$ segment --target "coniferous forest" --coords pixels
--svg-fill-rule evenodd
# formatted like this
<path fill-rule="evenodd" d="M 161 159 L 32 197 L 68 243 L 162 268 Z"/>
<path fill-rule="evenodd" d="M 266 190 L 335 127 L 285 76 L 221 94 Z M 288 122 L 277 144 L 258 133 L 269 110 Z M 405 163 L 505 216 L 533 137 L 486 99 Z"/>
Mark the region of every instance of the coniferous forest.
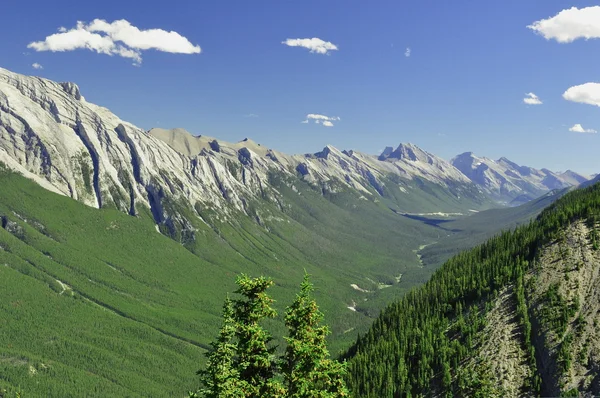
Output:
<path fill-rule="evenodd" d="M 405 397 L 430 395 L 485 397 L 503 395 L 493 383 L 484 361 L 468 370 L 462 365 L 474 355 L 474 338 L 485 326 L 485 315 L 490 307 L 490 300 L 509 285 L 514 287 L 517 300 L 517 315 L 522 331 L 522 342 L 531 371 L 522 393 L 529 396 L 543 394 L 547 383 L 539 371 L 529 307 L 526 285 L 536 282 L 533 278 L 525 280 L 524 276 L 536 268 L 541 246 L 565 239 L 561 232 L 574 221 L 584 220 L 590 227 L 589 239 L 594 250 L 598 250 L 598 229 L 597 220 L 600 209 L 600 183 L 587 188 L 572 191 L 542 212 L 536 220 L 513 231 L 506 232 L 471 250 L 463 252 L 446 262 L 424 286 L 415 289 L 383 311 L 368 332 L 359 338 L 343 357 L 349 361 L 348 385 L 355 397 Z M 565 333 L 567 324 L 577 310 L 579 303 L 568 305 L 552 286 L 542 299 L 546 301 L 539 319 L 548 324 L 561 336 Z M 572 356 L 569 344 L 573 337 L 566 334 L 560 345 L 557 357 L 562 372 L 567 370 Z M 560 392 L 565 396 L 577 396 L 577 390 Z"/>

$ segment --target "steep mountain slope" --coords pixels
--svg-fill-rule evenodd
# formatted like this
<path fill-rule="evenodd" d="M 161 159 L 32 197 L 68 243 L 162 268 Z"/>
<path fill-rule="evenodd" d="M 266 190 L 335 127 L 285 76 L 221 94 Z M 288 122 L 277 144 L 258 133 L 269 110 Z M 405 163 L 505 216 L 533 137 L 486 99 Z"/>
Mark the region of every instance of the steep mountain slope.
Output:
<path fill-rule="evenodd" d="M 413 291 L 383 311 L 368 333 L 360 338 L 347 354 L 350 361 L 349 381 L 357 397 L 389 397 L 419 394 L 438 396 L 557 396 L 561 395 L 576 396 L 578 392 L 590 396 L 600 393 L 600 349 L 598 345 L 597 326 L 600 321 L 600 309 L 598 305 L 600 252 L 600 184 L 570 192 L 542 212 L 535 222 L 494 238 L 483 245 L 452 258 L 437 271 L 426 285 Z"/>
<path fill-rule="evenodd" d="M 597 183 L 600 182 L 600 175 L 596 175 L 590 180 L 581 184 L 580 187 L 587 187 Z"/>
<path fill-rule="evenodd" d="M 538 197 L 551 190 L 565 188 L 579 184 L 590 179 L 571 171 L 559 174 L 546 169 L 539 170 L 525 166 L 521 166 L 503 157 L 496 161 L 483 157 L 479 157 L 470 152 L 466 152 L 452 159 L 452 164 L 486 192 L 502 202 L 516 204 L 521 204 Z"/>

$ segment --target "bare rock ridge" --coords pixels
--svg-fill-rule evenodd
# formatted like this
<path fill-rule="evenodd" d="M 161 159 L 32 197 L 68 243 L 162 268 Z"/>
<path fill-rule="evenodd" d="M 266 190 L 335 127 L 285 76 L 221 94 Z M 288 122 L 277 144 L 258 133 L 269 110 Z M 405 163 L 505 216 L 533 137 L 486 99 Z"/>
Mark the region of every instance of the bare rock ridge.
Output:
<path fill-rule="evenodd" d="M 341 151 L 329 145 L 317 154 L 289 155 L 267 148 L 248 139 L 235 143 L 227 143 L 211 137 L 193 135 L 182 129 L 167 130 L 156 128 L 147 132 L 121 119 L 105 108 L 87 102 L 75 83 L 58 83 L 42 78 L 25 76 L 0 68 L 0 161 L 48 189 L 69 196 L 93 207 L 113 207 L 133 215 L 142 207 L 148 208 L 163 231 L 192 229 L 187 217 L 201 209 L 212 212 L 225 220 L 239 213 L 246 213 L 250 201 L 268 200 L 281 207 L 281 193 L 269 183 L 269 178 L 275 173 L 291 181 L 301 181 L 314 186 L 323 193 L 350 190 L 371 201 L 394 190 L 402 195 L 415 195 L 415 190 L 421 190 L 420 195 L 433 195 L 432 187 L 439 187 L 456 203 L 466 197 L 481 205 L 488 200 L 486 194 L 526 191 L 538 196 L 554 186 L 578 180 L 579 176 L 569 171 L 568 178 L 534 170 L 520 171 L 506 162 L 479 167 L 460 156 L 450 163 L 411 144 L 400 144 L 396 149 L 388 148 L 378 157 L 354 151 Z M 524 184 L 508 172 L 530 175 Z"/>

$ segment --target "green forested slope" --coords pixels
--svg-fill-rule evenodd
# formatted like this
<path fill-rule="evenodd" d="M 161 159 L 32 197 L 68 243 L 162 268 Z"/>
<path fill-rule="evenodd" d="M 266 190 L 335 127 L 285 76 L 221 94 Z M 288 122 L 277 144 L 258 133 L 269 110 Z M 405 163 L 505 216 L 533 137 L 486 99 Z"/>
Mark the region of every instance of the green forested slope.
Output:
<path fill-rule="evenodd" d="M 111 209 L 92 209 L 73 200 L 47 191 L 17 174 L 0 170 L 0 322 L 0 387 L 21 388 L 30 396 L 75 396 L 90 395 L 145 396 L 172 396 L 197 386 L 195 371 L 203 360 L 203 353 L 218 329 L 221 304 L 227 292 L 234 290 L 234 276 L 240 272 L 273 277 L 278 282 L 272 292 L 279 310 L 293 299 L 305 270 L 314 276 L 315 296 L 333 330 L 330 346 L 334 353 L 354 339 L 357 331 L 365 330 L 372 320 L 365 313 L 375 313 L 383 303 L 382 294 L 398 294 L 426 280 L 431 271 L 421 268 L 413 250 L 433 235 L 432 228 L 417 222 L 396 217 L 381 203 L 365 202 L 352 192 L 343 192 L 327 197 L 307 184 L 297 186 L 295 192 L 282 182 L 279 187 L 287 199 L 287 205 L 280 220 L 262 219 L 257 223 L 243 216 L 234 221 L 195 225 L 195 240 L 178 242 L 157 232 L 149 211 L 140 210 L 140 216 L 133 217 Z M 274 332 L 283 336 L 279 323 L 274 323 Z M 257 214 L 268 204 L 256 203 Z M 399 274 L 405 275 L 399 282 L 394 277 Z M 388 289 L 377 289 L 383 282 Z M 356 312 L 347 308 L 355 303 Z M 355 290 L 353 283 L 366 291 Z"/>
<path fill-rule="evenodd" d="M 579 219 L 588 220 L 591 229 L 590 246 L 597 247 L 598 225 L 593 221 L 600 211 L 600 184 L 569 193 L 546 209 L 535 221 L 512 232 L 507 232 L 472 250 L 463 252 L 446 262 L 423 287 L 417 288 L 385 309 L 369 331 L 359 339 L 347 354 L 350 364 L 349 383 L 356 397 L 392 397 L 439 394 L 449 396 L 503 396 L 503 391 L 494 381 L 484 360 L 475 366 L 465 367 L 466 362 L 476 361 L 477 338 L 486 326 L 486 313 L 493 307 L 492 302 L 500 292 L 509 287 L 514 290 L 515 304 L 515 315 L 521 331 L 520 338 L 530 375 L 524 386 L 523 393 L 534 394 L 551 391 L 555 376 L 538 370 L 543 348 L 535 347 L 534 334 L 539 331 L 539 325 L 531 322 L 531 300 L 526 286 L 536 279 L 524 276 L 535 269 L 540 247 L 558 238 L 569 224 Z M 556 304 L 551 291 L 548 297 L 546 319 L 567 325 L 576 314 L 563 300 Z"/>

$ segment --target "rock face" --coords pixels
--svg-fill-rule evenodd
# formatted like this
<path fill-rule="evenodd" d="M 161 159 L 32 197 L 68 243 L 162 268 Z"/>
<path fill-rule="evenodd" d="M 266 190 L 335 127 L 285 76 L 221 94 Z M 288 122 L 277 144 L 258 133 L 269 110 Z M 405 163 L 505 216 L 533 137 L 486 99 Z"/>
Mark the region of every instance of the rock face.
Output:
<path fill-rule="evenodd" d="M 264 147 L 248 139 L 233 144 L 202 136 L 196 137 L 182 129 L 153 129 L 148 132 L 122 120 L 105 108 L 87 102 L 74 83 L 57 83 L 41 78 L 23 76 L 0 68 L 0 161 L 49 189 L 64 194 L 93 207 L 113 207 L 131 214 L 139 212 L 142 206 L 150 209 L 157 223 L 169 226 L 186 223 L 172 210 L 178 205 L 215 210 L 225 218 L 232 211 L 244 212 L 248 199 L 259 198 L 276 201 L 277 191 L 269 186 L 269 173 L 276 172 L 317 185 L 336 182 L 349 189 L 355 189 L 372 198 L 386 184 L 381 180 L 392 174 L 408 181 L 418 177 L 441 186 L 464 184 L 472 188 L 472 183 L 452 165 L 410 144 L 403 144 L 380 159 L 354 151 L 342 152 L 331 146 L 314 155 L 287 155 Z"/>
<path fill-rule="evenodd" d="M 551 190 L 566 188 L 587 181 L 588 177 L 569 171 L 561 174 L 553 172 L 547 169 L 538 170 L 527 166 L 521 166 L 503 157 L 496 161 L 483 157 L 479 157 L 470 152 L 466 152 L 452 159 L 451 163 L 466 176 L 485 191 L 501 202 L 509 203 L 517 199 L 518 204 L 522 203 L 522 198 L 536 198 Z"/>

